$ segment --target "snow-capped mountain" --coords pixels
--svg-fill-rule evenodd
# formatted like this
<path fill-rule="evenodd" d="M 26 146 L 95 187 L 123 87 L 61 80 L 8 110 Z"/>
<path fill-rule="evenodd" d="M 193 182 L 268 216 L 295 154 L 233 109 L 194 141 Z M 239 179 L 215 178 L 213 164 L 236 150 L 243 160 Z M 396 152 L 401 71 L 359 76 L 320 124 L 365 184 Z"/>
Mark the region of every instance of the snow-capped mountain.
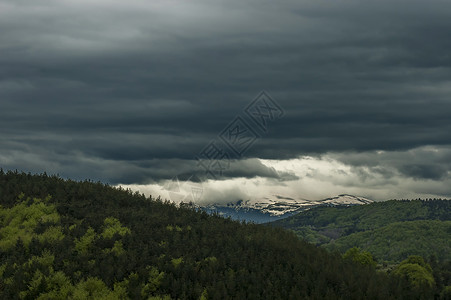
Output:
<path fill-rule="evenodd" d="M 214 204 L 201 207 L 204 210 L 210 213 L 216 213 L 234 219 L 263 223 L 273 221 L 291 216 L 302 211 L 310 209 L 319 206 L 343 206 L 360 205 L 372 203 L 374 201 L 367 198 L 344 194 L 338 196 L 319 200 L 293 199 L 293 198 L 276 195 L 272 198 L 266 198 L 258 200 L 242 200 L 225 204 Z"/>

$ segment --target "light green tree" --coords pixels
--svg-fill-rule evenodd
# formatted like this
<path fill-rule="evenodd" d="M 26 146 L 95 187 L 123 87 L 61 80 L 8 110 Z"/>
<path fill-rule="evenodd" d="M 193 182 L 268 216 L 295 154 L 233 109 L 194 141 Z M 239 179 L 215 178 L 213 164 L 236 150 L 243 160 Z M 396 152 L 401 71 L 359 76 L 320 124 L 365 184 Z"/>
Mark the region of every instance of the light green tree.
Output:
<path fill-rule="evenodd" d="M 395 275 L 407 278 L 412 284 L 418 287 L 425 285 L 432 287 L 436 283 L 432 274 L 432 269 L 430 265 L 426 263 L 422 257 L 418 256 L 411 256 L 400 263 L 396 268 L 393 273 Z"/>
<path fill-rule="evenodd" d="M 357 247 L 354 247 L 350 249 L 346 251 L 346 252 L 343 256 L 344 259 L 350 259 L 363 265 L 371 266 L 374 267 L 376 266 L 376 262 L 374 261 L 373 257 L 370 252 L 361 250 L 361 249 Z"/>

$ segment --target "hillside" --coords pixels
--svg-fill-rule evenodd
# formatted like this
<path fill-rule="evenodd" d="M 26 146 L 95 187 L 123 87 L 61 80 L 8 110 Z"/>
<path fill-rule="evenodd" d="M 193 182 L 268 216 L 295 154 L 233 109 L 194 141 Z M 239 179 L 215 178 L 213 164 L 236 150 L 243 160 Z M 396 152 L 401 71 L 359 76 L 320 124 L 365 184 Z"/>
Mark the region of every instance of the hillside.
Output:
<path fill-rule="evenodd" d="M 0 171 L 0 299 L 428 299 L 434 294 L 433 285 L 414 285 L 400 276 L 391 276 L 324 250 L 299 240 L 293 233 L 279 228 L 241 223 L 184 207 L 177 207 L 163 201 L 98 183 L 66 181 L 55 176 L 22 174 Z"/>
<path fill-rule="evenodd" d="M 396 222 L 376 229 L 359 232 L 344 236 L 327 245 L 326 248 L 333 250 L 337 249 L 342 252 L 357 245 L 370 252 L 377 258 L 384 261 L 399 262 L 411 255 L 419 255 L 424 257 L 428 257 L 432 254 L 436 256 L 439 260 L 451 260 L 451 221 L 425 220 L 418 220 L 416 221 Z"/>
<path fill-rule="evenodd" d="M 277 221 L 272 224 L 293 230 L 297 235 L 310 242 L 324 246 L 329 249 L 337 249 L 343 252 L 352 247 L 357 246 L 372 253 L 376 259 L 389 262 L 399 262 L 411 255 L 420 255 L 425 256 L 434 255 L 441 260 L 451 260 L 451 247 L 449 242 L 451 238 L 451 201 L 445 200 L 435 200 L 423 201 L 419 200 L 407 201 L 393 201 L 379 202 L 366 205 L 347 207 L 322 207 L 313 209 L 283 220 Z"/>

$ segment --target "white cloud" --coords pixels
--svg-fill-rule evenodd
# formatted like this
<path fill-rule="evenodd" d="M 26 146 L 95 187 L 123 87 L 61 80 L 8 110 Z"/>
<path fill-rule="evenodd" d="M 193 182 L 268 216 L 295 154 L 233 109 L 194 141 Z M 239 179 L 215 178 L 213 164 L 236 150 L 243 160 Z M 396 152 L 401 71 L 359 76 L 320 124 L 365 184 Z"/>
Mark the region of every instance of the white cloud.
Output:
<path fill-rule="evenodd" d="M 280 173 L 291 173 L 295 175 L 291 181 L 281 181 L 274 178 L 255 177 L 251 178 L 236 178 L 224 180 L 210 180 L 199 185 L 195 188 L 202 187 L 203 193 L 201 199 L 193 199 L 200 203 L 225 203 L 245 199 L 256 200 L 279 195 L 296 199 L 306 199 L 315 200 L 346 193 L 378 200 L 414 198 L 436 198 L 451 197 L 451 179 L 449 175 L 441 179 L 419 178 L 403 173 L 398 170 L 403 163 L 415 163 L 415 159 L 421 162 L 426 154 L 428 162 L 447 158 L 448 148 L 427 146 L 402 152 L 398 151 L 375 151 L 363 153 L 329 153 L 317 157 L 305 156 L 294 159 L 282 160 L 260 160 L 261 164 Z M 181 197 L 170 193 L 163 187 L 172 181 L 164 181 L 159 184 L 149 185 L 130 185 L 126 187 L 153 195 L 160 195 L 164 198 L 179 201 Z M 185 201 L 194 200 L 190 197 L 191 185 L 182 183 L 180 194 L 186 196 Z"/>

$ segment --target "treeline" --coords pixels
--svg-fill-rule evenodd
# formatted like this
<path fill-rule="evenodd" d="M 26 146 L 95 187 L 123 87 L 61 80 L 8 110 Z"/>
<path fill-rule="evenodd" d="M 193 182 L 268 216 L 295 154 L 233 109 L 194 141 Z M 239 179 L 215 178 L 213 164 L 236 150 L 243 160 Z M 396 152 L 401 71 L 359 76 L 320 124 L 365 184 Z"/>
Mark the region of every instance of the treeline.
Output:
<path fill-rule="evenodd" d="M 429 282 L 417 284 L 405 275 L 389 275 L 353 259 L 343 259 L 339 253 L 333 254 L 299 239 L 291 232 L 280 228 L 242 223 L 195 211 L 187 205 L 178 206 L 161 200 L 91 181 L 77 182 L 53 176 L 0 171 L 0 299 L 429 299 L 440 296 Z"/>
<path fill-rule="evenodd" d="M 317 207 L 307 211 L 302 212 L 294 216 L 274 222 L 273 224 L 281 224 L 290 229 L 302 226 L 324 227 L 335 223 L 337 228 L 343 229 L 348 233 L 352 233 L 381 227 L 395 222 L 421 220 L 451 220 L 451 200 L 437 199 L 435 200 L 392 200 L 381 202 L 376 202 L 364 205 L 323 207 Z"/>

